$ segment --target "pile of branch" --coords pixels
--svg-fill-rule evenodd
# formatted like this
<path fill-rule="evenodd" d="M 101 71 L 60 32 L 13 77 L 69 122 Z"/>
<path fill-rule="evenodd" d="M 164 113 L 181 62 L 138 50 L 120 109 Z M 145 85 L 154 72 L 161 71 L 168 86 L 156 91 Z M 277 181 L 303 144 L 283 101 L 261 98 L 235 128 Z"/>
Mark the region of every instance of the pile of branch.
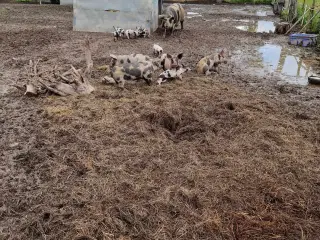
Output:
<path fill-rule="evenodd" d="M 61 73 L 62 69 L 57 66 L 52 67 L 43 71 L 39 71 L 39 64 L 40 60 L 34 61 L 30 60 L 29 65 L 25 69 L 23 76 L 20 80 L 24 80 L 26 82 L 22 87 L 16 84 L 12 86 L 24 91 L 25 96 L 37 96 L 41 94 L 50 93 L 55 94 L 60 96 L 77 95 L 83 95 L 92 93 L 95 89 L 90 83 L 93 64 L 91 55 L 90 44 L 87 38 L 84 45 L 85 52 L 86 64 L 85 70 L 77 69 L 71 65 L 70 69 Z"/>

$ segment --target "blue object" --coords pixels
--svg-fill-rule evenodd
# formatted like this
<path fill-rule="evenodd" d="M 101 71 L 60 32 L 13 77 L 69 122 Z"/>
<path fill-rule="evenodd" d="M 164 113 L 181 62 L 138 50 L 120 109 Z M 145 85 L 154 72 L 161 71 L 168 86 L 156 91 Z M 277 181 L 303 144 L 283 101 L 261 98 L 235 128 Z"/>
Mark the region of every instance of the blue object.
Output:
<path fill-rule="evenodd" d="M 289 44 L 302 46 L 305 47 L 311 46 L 315 46 L 317 42 L 317 35 L 315 34 L 309 34 L 298 33 L 294 34 L 290 34 L 289 37 Z"/>

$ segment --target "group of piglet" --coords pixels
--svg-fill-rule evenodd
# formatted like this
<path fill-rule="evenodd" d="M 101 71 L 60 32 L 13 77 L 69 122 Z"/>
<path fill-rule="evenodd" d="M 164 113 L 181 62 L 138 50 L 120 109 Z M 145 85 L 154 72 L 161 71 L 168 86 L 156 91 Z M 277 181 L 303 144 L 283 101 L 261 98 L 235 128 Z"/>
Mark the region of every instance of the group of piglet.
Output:
<path fill-rule="evenodd" d="M 119 40 L 119 38 L 125 38 L 129 39 L 136 38 L 143 38 L 150 37 L 150 33 L 148 29 L 140 27 L 136 27 L 136 29 L 135 30 L 129 29 L 125 30 L 121 28 L 117 27 L 114 27 L 115 31 L 113 32 L 114 40 L 115 41 Z"/>
<path fill-rule="evenodd" d="M 175 55 L 164 53 L 162 48 L 157 44 L 153 44 L 153 50 L 154 58 L 141 54 L 119 55 L 115 55 L 111 54 L 111 64 L 110 62 L 111 77 L 105 76 L 103 80 L 107 83 L 116 83 L 122 90 L 126 81 L 144 79 L 148 85 L 151 85 L 154 72 L 159 69 L 165 70 L 158 76 L 157 81 L 158 85 L 169 80 L 178 79 L 182 80 L 182 74 L 192 70 L 188 67 L 186 67 L 180 62 L 183 57 L 183 53 Z M 219 73 L 219 65 L 226 62 L 224 54 L 224 49 L 221 52 L 204 57 L 198 63 L 196 67 L 197 73 L 209 75 L 215 72 Z"/>

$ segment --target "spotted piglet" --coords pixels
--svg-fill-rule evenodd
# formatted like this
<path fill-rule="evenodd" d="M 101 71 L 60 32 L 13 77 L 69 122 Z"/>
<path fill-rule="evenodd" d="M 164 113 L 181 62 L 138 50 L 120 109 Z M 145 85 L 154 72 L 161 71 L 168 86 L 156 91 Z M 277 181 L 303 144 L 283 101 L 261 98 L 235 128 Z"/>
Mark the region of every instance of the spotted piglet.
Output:
<path fill-rule="evenodd" d="M 163 51 L 162 46 L 161 48 L 158 44 L 154 44 L 153 47 L 153 52 L 156 57 L 158 57 L 162 55 L 163 53 Z"/>
<path fill-rule="evenodd" d="M 220 72 L 219 65 L 222 63 L 227 63 L 227 61 L 225 58 L 225 54 L 224 50 L 221 50 L 220 53 L 216 54 L 213 54 L 205 57 L 200 60 L 197 65 L 196 68 L 197 73 L 202 74 L 209 75 L 215 72 L 219 73 Z"/>
<path fill-rule="evenodd" d="M 183 66 L 177 66 L 175 69 L 167 70 L 160 74 L 157 81 L 158 85 L 161 85 L 161 83 L 166 82 L 168 80 L 176 79 L 177 78 L 181 80 L 182 80 L 182 74 L 186 72 L 191 71 L 191 69 L 190 68 L 186 68 L 182 65 Z"/>
<path fill-rule="evenodd" d="M 180 63 L 181 60 L 183 56 L 183 53 L 181 53 L 176 56 L 174 56 L 170 54 L 162 54 L 161 57 L 161 67 L 165 70 L 175 69 L 177 66 L 181 66 Z"/>
<path fill-rule="evenodd" d="M 111 76 L 112 78 L 106 76 L 104 79 L 107 82 L 114 82 L 118 84 L 120 88 L 124 89 L 124 85 L 126 81 L 130 81 L 135 80 L 144 79 L 148 85 L 151 85 L 152 81 L 152 76 L 155 70 L 156 71 L 160 66 L 160 64 L 156 61 L 144 61 L 146 62 L 125 63 L 119 66 L 114 66 L 111 71 Z"/>
<path fill-rule="evenodd" d="M 138 31 L 130 29 L 129 29 L 125 31 L 125 35 L 127 39 L 133 38 L 137 38 L 138 36 Z"/>
<path fill-rule="evenodd" d="M 115 28 L 114 26 L 115 31 L 113 32 L 114 40 L 115 41 L 116 41 L 120 38 L 122 38 L 125 34 L 125 33 L 124 29 L 117 27 Z"/>
<path fill-rule="evenodd" d="M 148 29 L 140 27 L 137 28 L 138 35 L 139 37 L 148 38 L 150 37 L 150 33 Z"/>

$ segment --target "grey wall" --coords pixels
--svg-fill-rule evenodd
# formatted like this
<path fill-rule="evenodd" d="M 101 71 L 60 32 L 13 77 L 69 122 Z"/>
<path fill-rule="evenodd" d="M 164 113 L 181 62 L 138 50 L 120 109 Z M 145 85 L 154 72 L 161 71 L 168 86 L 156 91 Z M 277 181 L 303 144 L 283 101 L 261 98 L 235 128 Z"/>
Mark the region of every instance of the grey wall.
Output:
<path fill-rule="evenodd" d="M 60 5 L 72 5 L 73 4 L 73 0 L 60 0 Z"/>
<path fill-rule="evenodd" d="M 156 30 L 158 25 L 158 0 L 83 0 L 74 0 L 74 30 L 78 31 L 101 32 L 113 32 L 113 26 L 117 27 L 121 27 L 125 29 L 134 28 L 141 26 L 150 30 L 151 32 Z"/>

